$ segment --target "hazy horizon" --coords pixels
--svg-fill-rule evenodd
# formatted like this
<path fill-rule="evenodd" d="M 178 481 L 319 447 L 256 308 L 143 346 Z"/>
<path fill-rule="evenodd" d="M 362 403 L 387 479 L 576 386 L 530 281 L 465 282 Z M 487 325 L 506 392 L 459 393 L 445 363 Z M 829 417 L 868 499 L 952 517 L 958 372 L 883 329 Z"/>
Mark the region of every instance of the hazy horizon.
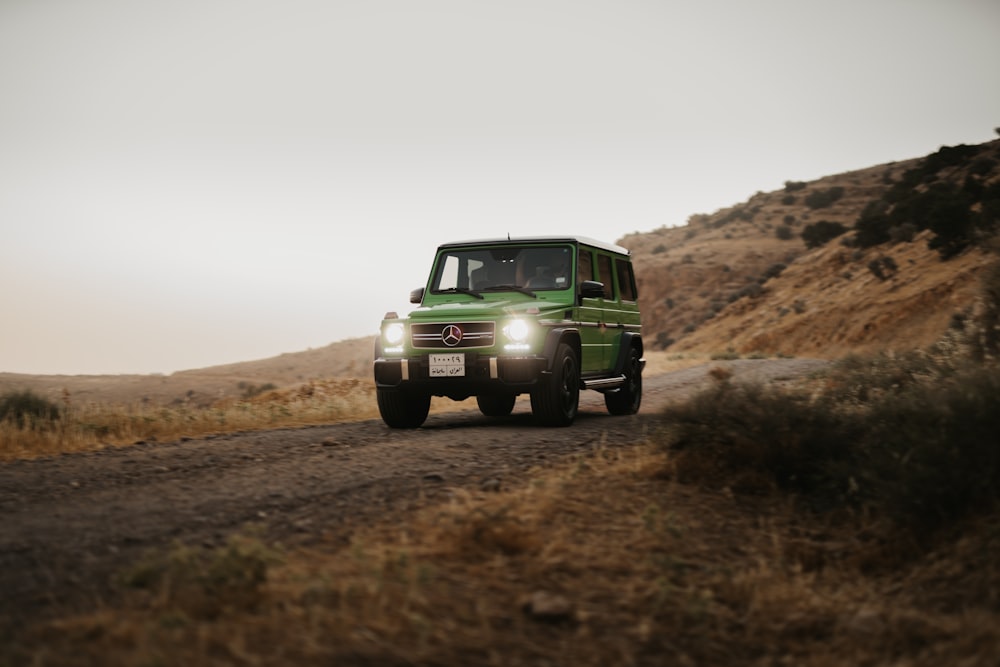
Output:
<path fill-rule="evenodd" d="M 406 311 L 408 291 L 424 282 L 434 248 L 443 241 L 506 235 L 576 234 L 614 241 L 629 233 L 677 225 L 784 184 L 922 156 L 946 145 L 991 141 L 1000 122 L 1000 4 L 989 0 L 798 2 L 518 1 L 498 4 L 448 0 L 365 3 L 320 0 L 177 2 L 161 5 L 112 0 L 73 3 L 9 0 L 0 6 L 0 240 L 0 372 L 43 374 L 163 373 L 261 359 L 374 334 L 385 310 Z"/>

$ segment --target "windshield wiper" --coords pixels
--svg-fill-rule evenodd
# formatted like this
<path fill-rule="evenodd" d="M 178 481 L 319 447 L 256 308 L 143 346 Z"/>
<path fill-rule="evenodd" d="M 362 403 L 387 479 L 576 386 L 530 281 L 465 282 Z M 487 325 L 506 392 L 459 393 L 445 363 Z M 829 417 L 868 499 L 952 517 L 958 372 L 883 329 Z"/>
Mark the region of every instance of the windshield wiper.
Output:
<path fill-rule="evenodd" d="M 442 289 L 432 291 L 436 294 L 457 293 L 467 294 L 476 298 L 481 299 L 485 298 L 477 291 L 462 287 L 454 287 L 452 288 Z"/>
<path fill-rule="evenodd" d="M 516 291 L 531 297 L 536 297 L 535 292 L 528 288 L 522 286 L 510 284 L 504 284 L 502 285 L 495 285 L 484 288 L 484 291 Z"/>

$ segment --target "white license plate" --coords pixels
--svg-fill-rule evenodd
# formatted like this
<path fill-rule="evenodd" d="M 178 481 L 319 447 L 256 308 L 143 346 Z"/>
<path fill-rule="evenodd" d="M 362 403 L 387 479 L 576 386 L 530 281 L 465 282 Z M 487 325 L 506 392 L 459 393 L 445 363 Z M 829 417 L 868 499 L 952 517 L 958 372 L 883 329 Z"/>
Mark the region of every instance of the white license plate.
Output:
<path fill-rule="evenodd" d="M 465 377 L 465 353 L 450 353 L 448 354 L 433 354 L 429 355 L 429 373 L 430 377 Z"/>

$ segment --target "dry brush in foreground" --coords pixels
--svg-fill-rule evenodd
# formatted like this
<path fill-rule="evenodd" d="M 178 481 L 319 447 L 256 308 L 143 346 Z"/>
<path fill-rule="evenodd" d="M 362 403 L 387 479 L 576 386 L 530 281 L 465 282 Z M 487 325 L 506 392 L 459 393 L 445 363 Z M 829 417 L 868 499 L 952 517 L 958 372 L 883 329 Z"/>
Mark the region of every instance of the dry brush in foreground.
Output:
<path fill-rule="evenodd" d="M 995 513 L 969 518 L 959 539 L 943 540 L 908 559 L 887 564 L 881 523 L 863 516 L 820 514 L 800 508 L 782 493 L 747 494 L 679 482 L 673 454 L 657 442 L 605 451 L 541 472 L 523 487 L 503 492 L 457 493 L 451 502 L 356 532 L 350 545 L 277 553 L 247 535 L 218 550 L 181 549 L 153 556 L 123 574 L 132 592 L 105 608 L 33 627 L 16 646 L 15 657 L 39 665 L 626 665 L 699 664 L 726 665 L 993 664 L 1000 647 L 997 554 L 1000 523 Z"/>

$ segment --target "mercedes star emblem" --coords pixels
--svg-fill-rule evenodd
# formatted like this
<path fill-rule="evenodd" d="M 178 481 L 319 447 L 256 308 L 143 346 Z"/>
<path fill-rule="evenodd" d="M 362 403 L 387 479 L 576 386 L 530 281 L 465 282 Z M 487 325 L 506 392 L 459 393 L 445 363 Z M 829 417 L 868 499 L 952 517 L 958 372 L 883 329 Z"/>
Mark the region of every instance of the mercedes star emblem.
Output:
<path fill-rule="evenodd" d="M 442 339 L 445 345 L 452 347 L 456 346 L 461 342 L 463 335 L 462 331 L 458 325 L 447 325 L 442 332 Z"/>

